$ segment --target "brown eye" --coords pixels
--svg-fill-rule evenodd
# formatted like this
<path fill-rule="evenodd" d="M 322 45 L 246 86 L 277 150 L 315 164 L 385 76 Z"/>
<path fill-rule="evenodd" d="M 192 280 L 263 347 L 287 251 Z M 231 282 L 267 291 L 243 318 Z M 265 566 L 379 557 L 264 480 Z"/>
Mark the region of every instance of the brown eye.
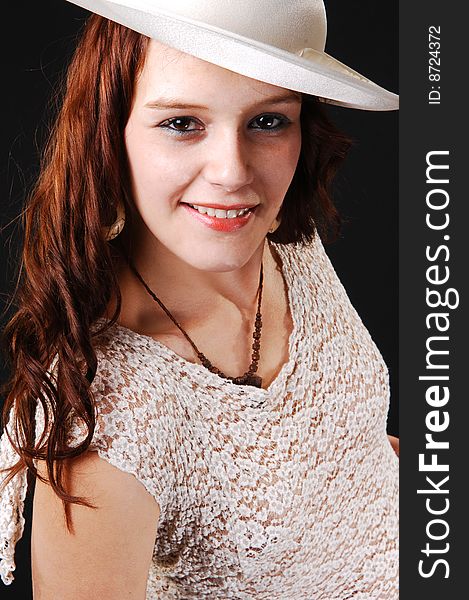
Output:
<path fill-rule="evenodd" d="M 255 118 L 251 123 L 257 123 L 258 126 L 252 128 L 267 131 L 277 130 L 282 128 L 290 122 L 284 117 L 279 115 L 271 114 L 266 114 Z"/>
<path fill-rule="evenodd" d="M 194 131 L 198 131 L 202 130 L 202 126 L 196 127 L 190 125 L 194 123 L 200 125 L 194 118 L 190 117 L 179 117 L 175 118 L 169 119 L 159 125 L 159 127 L 165 128 L 171 132 L 178 133 L 189 133 Z"/>

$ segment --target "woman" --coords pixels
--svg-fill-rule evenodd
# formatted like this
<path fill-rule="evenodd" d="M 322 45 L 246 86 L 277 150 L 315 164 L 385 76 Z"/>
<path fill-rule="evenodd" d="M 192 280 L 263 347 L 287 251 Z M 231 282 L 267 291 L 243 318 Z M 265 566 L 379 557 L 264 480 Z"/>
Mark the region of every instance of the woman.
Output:
<path fill-rule="evenodd" d="M 328 193 L 333 172 L 347 152 L 348 142 L 325 118 L 318 99 L 355 108 L 386 111 L 397 108 L 396 97 L 324 54 L 325 12 L 320 1 L 282 3 L 272 0 L 238 3 L 218 2 L 104 1 L 75 3 L 94 10 L 70 68 L 64 100 L 26 216 L 23 280 L 18 311 L 5 329 L 5 337 L 16 369 L 8 388 L 0 466 L 10 467 L 22 457 L 3 484 L 0 526 L 2 581 L 12 582 L 14 544 L 21 533 L 27 467 L 36 476 L 32 538 L 33 585 L 40 598 L 71 598 L 397 598 L 397 459 L 385 435 L 388 400 L 387 368 L 326 258 L 321 240 L 339 222 Z"/>

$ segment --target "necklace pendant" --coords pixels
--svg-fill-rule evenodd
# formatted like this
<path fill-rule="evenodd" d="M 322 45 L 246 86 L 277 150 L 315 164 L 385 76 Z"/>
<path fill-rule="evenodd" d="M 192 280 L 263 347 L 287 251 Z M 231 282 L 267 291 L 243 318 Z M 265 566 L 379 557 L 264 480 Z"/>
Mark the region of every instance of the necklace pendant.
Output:
<path fill-rule="evenodd" d="M 246 381 L 245 385 L 248 385 L 256 387 L 261 388 L 262 384 L 262 379 L 260 376 L 256 375 L 252 375 L 247 377 L 246 376 Z"/>
<path fill-rule="evenodd" d="M 262 382 L 262 378 L 257 375 L 251 375 L 245 374 L 230 380 L 237 385 L 247 385 L 261 388 Z"/>

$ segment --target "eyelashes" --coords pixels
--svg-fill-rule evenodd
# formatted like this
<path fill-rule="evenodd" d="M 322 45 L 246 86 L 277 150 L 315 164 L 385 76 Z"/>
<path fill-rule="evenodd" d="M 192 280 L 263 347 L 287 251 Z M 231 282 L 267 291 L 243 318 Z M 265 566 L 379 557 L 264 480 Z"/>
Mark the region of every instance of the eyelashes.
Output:
<path fill-rule="evenodd" d="M 160 128 L 167 129 L 170 133 L 175 134 L 186 134 L 195 132 L 203 130 L 203 127 L 190 128 L 189 126 L 191 123 L 195 123 L 200 124 L 195 118 L 191 117 L 178 117 L 174 118 L 168 119 L 159 125 Z"/>
<path fill-rule="evenodd" d="M 204 130 L 204 127 L 199 120 L 193 117 L 185 116 L 180 117 L 175 117 L 164 121 L 156 127 L 164 129 L 170 134 L 182 137 L 192 135 L 196 132 Z M 250 128 L 267 134 L 277 132 L 292 123 L 289 119 L 282 115 L 268 113 L 261 115 L 253 119 L 249 124 Z M 196 127 L 190 125 L 195 123 Z M 256 124 L 260 126 L 250 126 Z"/>

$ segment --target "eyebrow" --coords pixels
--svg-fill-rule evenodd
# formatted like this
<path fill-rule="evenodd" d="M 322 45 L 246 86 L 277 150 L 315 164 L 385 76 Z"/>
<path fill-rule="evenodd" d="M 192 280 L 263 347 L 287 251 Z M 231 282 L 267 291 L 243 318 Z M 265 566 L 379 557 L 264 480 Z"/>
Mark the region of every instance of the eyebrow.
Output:
<path fill-rule="evenodd" d="M 208 107 L 203 105 L 188 103 L 178 99 L 162 97 L 148 102 L 143 106 L 146 108 L 159 110 L 172 109 L 189 109 L 208 110 Z M 300 93 L 294 92 L 271 97 L 261 100 L 253 105 L 253 107 L 268 104 L 284 104 L 301 102 L 302 97 Z"/>

